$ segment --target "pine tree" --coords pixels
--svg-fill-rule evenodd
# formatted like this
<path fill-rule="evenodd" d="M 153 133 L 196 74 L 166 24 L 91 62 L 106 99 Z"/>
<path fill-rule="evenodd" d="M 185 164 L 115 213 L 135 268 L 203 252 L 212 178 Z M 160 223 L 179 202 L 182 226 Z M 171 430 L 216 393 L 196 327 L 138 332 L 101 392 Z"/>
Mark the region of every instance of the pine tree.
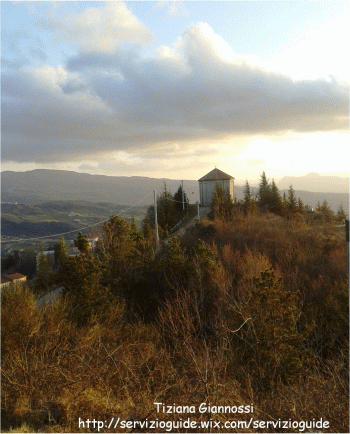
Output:
<path fill-rule="evenodd" d="M 283 206 L 281 196 L 277 186 L 273 178 L 270 188 L 269 208 L 271 212 L 278 214 L 282 214 L 283 208 Z"/>
<path fill-rule="evenodd" d="M 79 230 L 77 238 L 74 242 L 75 246 L 83 253 L 87 253 L 90 249 L 90 244 L 85 234 L 84 236 Z"/>
<path fill-rule="evenodd" d="M 219 218 L 228 221 L 232 218 L 233 212 L 233 206 L 234 206 L 232 198 L 228 190 L 224 189 L 220 183 L 216 183 L 213 194 L 213 198 L 211 206 L 211 210 L 214 218 Z"/>
<path fill-rule="evenodd" d="M 180 244 L 179 240 L 173 236 L 169 241 L 167 248 L 165 252 L 160 259 L 159 263 L 160 269 L 164 275 L 166 284 L 165 285 L 168 291 L 172 292 L 174 284 L 179 287 L 185 287 L 187 284 L 191 276 L 191 265 L 185 250 Z"/>
<path fill-rule="evenodd" d="M 70 317 L 79 325 L 85 325 L 88 320 L 94 315 L 98 318 L 107 310 L 111 301 L 111 297 L 109 287 L 102 284 L 102 280 L 106 267 L 106 263 L 100 259 L 97 255 L 91 258 L 85 255 L 81 255 L 69 258 L 64 262 L 60 268 L 60 280 L 65 288 L 65 292 L 69 298 L 70 304 Z"/>
<path fill-rule="evenodd" d="M 298 204 L 297 211 L 301 214 L 305 214 L 306 210 L 305 212 L 305 207 L 301 199 L 299 197 L 298 199 Z"/>
<path fill-rule="evenodd" d="M 258 203 L 260 207 L 264 210 L 265 210 L 269 209 L 271 194 L 271 188 L 269 184 L 268 183 L 265 172 L 263 172 L 261 176 L 261 178 L 258 190 Z"/>
<path fill-rule="evenodd" d="M 181 218 L 187 211 L 188 201 L 189 203 L 185 190 L 184 193 L 181 184 L 173 197 L 174 199 L 174 207 L 178 218 Z M 184 202 L 184 207 L 183 204 L 183 200 Z"/>
<path fill-rule="evenodd" d="M 130 226 L 133 233 L 137 233 L 138 231 L 137 225 L 136 224 L 134 215 L 131 215 L 130 220 Z"/>
<path fill-rule="evenodd" d="M 35 280 L 34 285 L 37 291 L 44 291 L 48 290 L 51 284 L 52 280 L 52 269 L 50 265 L 46 254 L 44 254 L 43 247 L 41 244 L 39 256 L 37 258 L 37 267 Z"/>
<path fill-rule="evenodd" d="M 136 270 L 148 260 L 148 256 L 152 254 L 149 243 L 137 229 L 136 233 L 129 224 L 121 216 L 112 216 L 103 226 L 103 234 L 100 242 L 99 255 L 102 259 L 107 257 L 107 273 L 106 280 L 109 284 L 112 291 L 116 293 L 127 290 L 129 284 L 132 276 L 136 274 Z"/>
<path fill-rule="evenodd" d="M 336 217 L 338 222 L 343 222 L 345 220 L 347 216 L 344 210 L 342 205 L 340 205 L 337 212 Z"/>
<path fill-rule="evenodd" d="M 147 209 L 144 219 L 142 221 L 141 227 L 142 233 L 144 237 L 146 240 L 150 240 L 150 239 L 152 235 L 152 225 L 150 219 L 150 214 Z M 154 211 L 154 208 L 153 209 Z"/>
<path fill-rule="evenodd" d="M 298 205 L 294 190 L 291 184 L 290 187 L 288 191 L 287 207 L 289 212 L 291 213 L 295 213 L 297 211 Z"/>
<path fill-rule="evenodd" d="M 330 222 L 334 220 L 334 213 L 331 209 L 327 201 L 325 200 L 324 200 L 320 208 L 320 211 L 323 217 L 326 222 Z"/>
<path fill-rule="evenodd" d="M 157 199 L 158 224 L 162 229 L 166 234 L 174 227 L 177 222 L 173 197 L 170 191 L 167 190 L 166 183 L 164 182 L 163 192 L 161 194 Z"/>
<path fill-rule="evenodd" d="M 11 269 L 11 267 L 13 267 L 17 265 L 20 259 L 18 251 L 17 250 L 13 253 L 15 254 L 10 254 L 5 258 L 2 257 L 1 260 L 1 267 L 3 271 L 6 270 Z"/>
<path fill-rule="evenodd" d="M 145 241 L 143 235 L 138 228 L 135 221 L 135 218 L 132 214 L 131 219 L 130 227 L 131 231 L 131 238 L 138 243 L 140 240 L 141 242 Z"/>
<path fill-rule="evenodd" d="M 309 334 L 311 329 L 307 322 L 301 326 L 300 321 L 300 316 L 302 305 L 299 293 L 294 291 L 289 291 L 283 287 L 283 282 L 281 277 L 276 276 L 273 270 L 268 268 L 261 272 L 259 276 L 253 278 L 253 283 L 249 290 L 249 296 L 244 308 L 244 316 L 252 321 L 246 323 L 246 328 L 239 331 L 239 338 L 235 343 L 236 352 L 241 359 L 242 366 L 250 370 L 254 378 L 265 389 L 272 387 L 278 381 L 290 381 L 302 368 L 307 352 L 302 344 Z"/>
<path fill-rule="evenodd" d="M 252 204 L 253 200 L 252 195 L 248 181 L 247 179 L 246 182 L 244 189 L 244 194 L 243 205 L 245 213 L 248 214 L 252 212 Z"/>
<path fill-rule="evenodd" d="M 254 333 L 247 337 L 251 342 L 246 354 L 247 362 L 256 365 L 256 375 L 267 383 L 271 380 L 271 376 L 277 375 L 286 378 L 298 371 L 302 367 L 299 345 L 306 336 L 298 330 L 301 305 L 299 293 L 283 290 L 282 277 L 276 277 L 272 269 L 267 269 L 253 279 L 254 287 L 251 292 L 251 296 L 248 306 L 248 312 L 254 322 Z"/>
<path fill-rule="evenodd" d="M 282 203 L 284 210 L 287 210 L 288 206 L 288 202 L 285 191 L 283 194 L 282 201 Z"/>
<path fill-rule="evenodd" d="M 68 250 L 63 236 L 62 236 L 60 241 L 55 247 L 55 261 L 58 265 L 62 263 L 67 257 L 68 253 Z"/>
<path fill-rule="evenodd" d="M 126 267 L 128 262 L 131 258 L 136 242 L 133 238 L 133 232 L 130 224 L 125 221 L 121 216 L 112 216 L 103 226 L 103 236 L 101 242 L 101 250 L 108 255 L 113 262 L 115 267 L 119 264 L 118 268 L 120 272 Z"/>

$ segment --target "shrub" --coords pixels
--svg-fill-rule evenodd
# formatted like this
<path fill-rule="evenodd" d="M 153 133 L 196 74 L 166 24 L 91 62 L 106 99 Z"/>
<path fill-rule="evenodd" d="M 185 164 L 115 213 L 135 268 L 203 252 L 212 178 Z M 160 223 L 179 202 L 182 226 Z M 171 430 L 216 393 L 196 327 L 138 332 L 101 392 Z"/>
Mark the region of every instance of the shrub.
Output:
<path fill-rule="evenodd" d="M 65 288 L 65 293 L 70 302 L 70 317 L 80 325 L 85 324 L 93 315 L 102 316 L 112 301 L 112 297 L 108 286 L 104 286 L 101 282 L 105 265 L 96 257 L 91 258 L 85 255 L 79 255 L 79 256 L 68 258 L 62 263 L 59 270 L 60 280 Z"/>
<path fill-rule="evenodd" d="M 241 306 L 245 320 L 250 319 L 246 326 L 240 332 L 239 346 L 242 351 L 241 363 L 247 364 L 248 371 L 263 384 L 270 387 L 279 379 L 289 379 L 302 368 L 303 354 L 300 346 L 306 335 L 298 330 L 298 326 L 301 309 L 299 294 L 284 290 L 282 286 L 282 277 L 276 277 L 273 269 L 266 269 L 260 273 L 260 276 L 253 279 L 253 286 L 250 292 L 250 299 L 246 306 Z M 237 348 L 233 344 L 233 352 Z"/>
<path fill-rule="evenodd" d="M 349 342 L 349 302 L 348 281 L 344 280 L 333 285 L 325 296 L 323 300 L 319 297 L 318 302 L 308 303 L 305 309 L 307 316 L 314 318 L 315 323 L 315 327 L 308 340 L 308 344 L 316 351 L 318 355 L 324 359 L 333 359 L 339 356 L 343 352 L 347 350 Z"/>
<path fill-rule="evenodd" d="M 15 354 L 26 346 L 29 338 L 39 331 L 41 322 L 36 309 L 36 301 L 32 291 L 25 286 L 19 285 L 15 285 L 1 291 L 1 321 L 2 341 L 1 343 L 2 357 L 6 357 Z"/>

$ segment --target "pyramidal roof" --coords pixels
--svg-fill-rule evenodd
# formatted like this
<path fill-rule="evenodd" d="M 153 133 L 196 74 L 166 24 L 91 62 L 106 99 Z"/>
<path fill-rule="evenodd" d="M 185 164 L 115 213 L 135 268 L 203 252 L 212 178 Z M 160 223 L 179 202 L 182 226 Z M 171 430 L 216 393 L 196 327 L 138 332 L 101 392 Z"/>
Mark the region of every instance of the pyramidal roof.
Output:
<path fill-rule="evenodd" d="M 199 181 L 207 181 L 224 180 L 228 180 L 235 179 L 235 178 L 231 176 L 216 168 L 198 180 Z"/>

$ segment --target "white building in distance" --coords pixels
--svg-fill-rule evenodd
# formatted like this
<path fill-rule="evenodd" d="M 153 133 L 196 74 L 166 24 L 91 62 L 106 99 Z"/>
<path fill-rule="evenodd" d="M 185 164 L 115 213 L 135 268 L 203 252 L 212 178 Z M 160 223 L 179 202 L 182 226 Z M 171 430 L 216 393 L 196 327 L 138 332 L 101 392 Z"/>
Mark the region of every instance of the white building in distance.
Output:
<path fill-rule="evenodd" d="M 212 205 L 213 195 L 216 184 L 220 184 L 224 190 L 227 190 L 234 201 L 234 180 L 235 178 L 227 174 L 216 168 L 198 180 L 199 184 L 200 198 L 200 205 L 208 206 Z"/>

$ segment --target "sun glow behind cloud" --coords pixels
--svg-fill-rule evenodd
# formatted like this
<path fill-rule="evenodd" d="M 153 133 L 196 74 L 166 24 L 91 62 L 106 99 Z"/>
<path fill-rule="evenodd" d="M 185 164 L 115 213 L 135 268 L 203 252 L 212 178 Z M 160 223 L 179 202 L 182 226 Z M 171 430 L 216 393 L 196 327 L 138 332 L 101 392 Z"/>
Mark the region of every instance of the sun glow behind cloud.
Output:
<path fill-rule="evenodd" d="M 350 34 L 349 28 L 350 16 L 350 12 L 346 11 L 345 13 L 315 28 L 309 29 L 301 33 L 300 37 L 297 43 L 275 54 L 265 65 L 273 70 L 280 71 L 288 74 L 295 79 L 316 79 L 321 77 L 326 78 L 334 75 L 339 80 L 348 82 L 350 74 L 350 70 L 348 57 Z"/>
<path fill-rule="evenodd" d="M 257 176 L 263 170 L 274 172 L 270 176 L 280 176 L 289 171 L 302 174 L 309 171 L 346 171 L 343 160 L 336 157 L 347 153 L 349 103 L 344 60 L 348 41 L 340 38 L 346 25 L 346 14 L 300 34 L 300 39 L 293 45 L 265 60 L 249 54 L 239 54 L 207 22 L 191 23 L 171 44 L 155 47 L 154 54 L 143 55 L 143 47 L 153 41 L 152 30 L 144 25 L 131 10 L 124 3 L 112 2 L 96 8 L 92 3 L 82 11 L 60 15 L 42 15 L 36 24 L 53 36 L 58 44 L 62 41 L 72 47 L 59 65 L 54 66 L 45 61 L 38 65 L 13 68 L 8 60 L 2 81 L 3 119 L 3 169 L 14 167 L 69 167 L 73 170 L 86 170 L 92 173 L 121 174 L 144 174 L 158 176 L 178 177 L 190 172 L 194 178 L 215 165 L 240 177 Z M 329 153 L 329 143 L 336 152 Z"/>

